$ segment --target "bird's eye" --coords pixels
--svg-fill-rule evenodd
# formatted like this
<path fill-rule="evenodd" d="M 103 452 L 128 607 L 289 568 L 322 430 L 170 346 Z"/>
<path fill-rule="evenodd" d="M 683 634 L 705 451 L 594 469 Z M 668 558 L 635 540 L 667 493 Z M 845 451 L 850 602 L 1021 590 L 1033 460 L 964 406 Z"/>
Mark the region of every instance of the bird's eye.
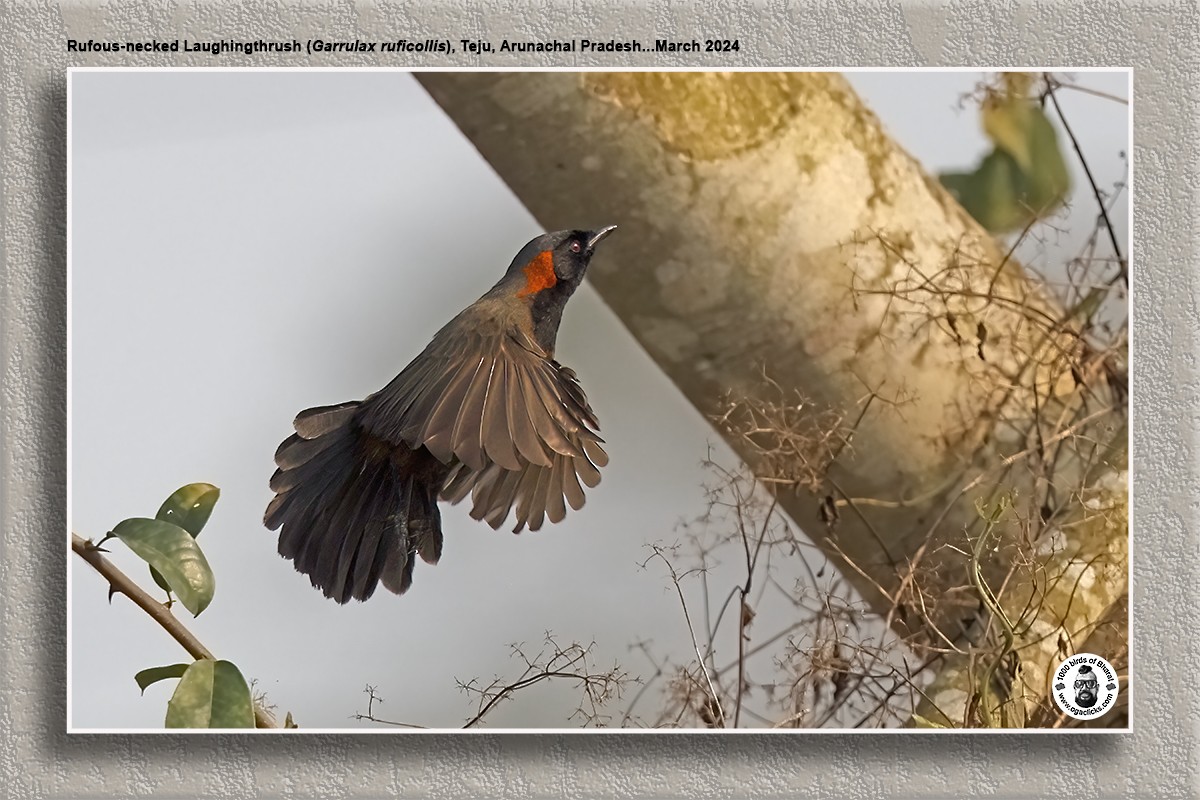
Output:
<path fill-rule="evenodd" d="M 578 241 L 571 241 L 570 248 L 571 252 L 576 254 L 580 253 L 582 249 L 582 244 Z"/>

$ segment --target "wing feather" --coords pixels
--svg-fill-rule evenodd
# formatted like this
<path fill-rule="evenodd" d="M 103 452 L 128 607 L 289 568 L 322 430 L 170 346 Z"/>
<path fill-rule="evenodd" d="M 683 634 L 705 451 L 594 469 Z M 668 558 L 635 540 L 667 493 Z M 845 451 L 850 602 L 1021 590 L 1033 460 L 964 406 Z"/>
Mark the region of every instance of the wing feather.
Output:
<path fill-rule="evenodd" d="M 515 447 L 508 420 L 507 400 L 509 388 L 507 362 L 497 355 L 492 373 L 481 421 L 480 434 L 482 445 L 488 459 L 508 470 L 521 470 L 523 463 Z"/>
<path fill-rule="evenodd" d="M 510 435 L 524 461 L 537 466 L 549 466 L 550 458 L 546 453 L 530 412 L 532 403 L 540 404 L 540 400 L 534 395 L 532 388 L 526 388 L 527 380 L 523 379 L 519 366 L 505 361 L 507 385 L 507 415 Z"/>
<path fill-rule="evenodd" d="M 528 373 L 528 391 L 537 397 L 539 404 L 531 415 L 540 436 L 547 445 L 557 453 L 570 456 L 582 455 L 580 448 L 571 441 L 570 437 L 581 430 L 582 426 L 577 418 L 571 417 L 561 402 L 560 395 L 551 384 L 549 379 L 541 369 L 530 369 Z"/>
<path fill-rule="evenodd" d="M 468 393 L 478 372 L 483 369 L 487 358 L 481 354 L 472 356 L 463 363 L 453 365 L 448 371 L 450 377 L 434 400 L 425 422 L 416 439 L 444 463 L 449 463 L 456 454 L 453 445 L 453 435 L 460 423 L 468 397 Z"/>
<path fill-rule="evenodd" d="M 531 531 L 538 531 L 542 526 L 551 488 L 551 479 L 553 472 L 553 466 L 537 470 L 537 477 L 532 490 L 529 510 L 526 519 Z"/>
<path fill-rule="evenodd" d="M 451 502 L 459 502 L 470 493 L 472 497 L 471 516 L 499 529 L 515 507 L 515 531 L 540 529 L 546 520 L 559 523 L 566 515 L 568 506 L 578 511 L 586 501 L 584 486 L 594 488 L 600 481 L 599 467 L 608 464 L 608 457 L 601 444 L 596 419 L 573 372 L 521 346 L 501 346 L 482 410 L 484 451 L 488 465 L 478 470 L 461 467 L 445 483 L 441 497 Z M 507 455 L 505 447 L 511 448 L 515 464 L 501 464 L 492 457 L 493 451 Z M 504 436 L 497 435 L 491 420 L 499 421 L 501 404 L 504 408 Z"/>
<path fill-rule="evenodd" d="M 594 464 L 586 457 L 574 459 L 574 469 L 584 484 L 590 488 L 595 488 L 598 484 L 600 480 L 600 473 Z"/>
<path fill-rule="evenodd" d="M 486 521 L 494 529 L 500 529 L 516 501 L 517 489 L 526 471 L 505 471 L 502 475 L 497 477 L 491 487 L 479 496 L 471 512 L 473 518 Z"/>
<path fill-rule="evenodd" d="M 496 364 L 495 355 L 485 355 L 466 390 L 450 439 L 452 452 L 471 469 L 480 470 L 486 466 L 483 444 L 484 411 Z"/>
<path fill-rule="evenodd" d="M 413 402 L 407 413 L 404 426 L 401 430 L 400 439 L 411 446 L 425 445 L 428 439 L 434 446 L 430 452 L 435 452 L 434 448 L 438 449 L 437 434 L 445 435 L 449 432 L 432 427 L 436 413 L 441 408 L 445 408 L 447 403 L 452 402 L 451 398 L 461 393 L 455 390 L 464 379 L 464 365 L 447 361 L 428 384 L 418 389 L 420 394 Z M 477 364 L 467 365 L 467 369 L 473 369 Z M 469 381 L 469 374 L 465 379 Z"/>
<path fill-rule="evenodd" d="M 579 510 L 584 506 L 586 499 L 585 494 L 580 484 L 573 460 L 568 466 L 564 458 L 563 483 L 563 492 L 566 500 L 572 509 Z"/>
<path fill-rule="evenodd" d="M 532 466 L 521 473 L 519 482 L 516 488 L 516 525 L 512 531 L 517 534 L 523 530 L 531 516 L 534 489 L 538 481 L 542 468 L 537 466 Z"/>
<path fill-rule="evenodd" d="M 597 486 L 608 457 L 601 445 L 598 423 L 574 371 L 555 362 L 500 308 L 469 310 L 438 333 L 422 353 L 384 389 L 364 401 L 356 419 L 368 433 L 387 442 L 425 449 L 451 468 L 439 491 L 442 499 L 456 503 L 471 495 L 471 515 L 499 529 L 511 515 L 518 530 L 537 530 L 548 520 L 556 523 L 585 504 L 585 489 Z M 333 406 L 308 412 L 296 420 L 297 433 L 272 484 L 286 491 L 294 478 L 288 471 L 316 456 L 320 431 L 337 423 L 346 410 Z M 369 568 L 384 575 L 385 584 L 402 585 L 412 554 L 405 551 Z M 357 565 L 347 582 L 362 574 Z M 431 544 L 421 555 L 435 556 Z M 310 449 L 307 436 L 315 436 Z"/>
<path fill-rule="evenodd" d="M 559 455 L 554 460 L 554 464 L 550 471 L 550 478 L 546 490 L 546 517 L 552 523 L 560 522 L 565 518 L 566 510 L 564 502 L 564 489 L 566 466 L 567 459 Z"/>
<path fill-rule="evenodd" d="M 607 466 L 609 459 L 607 454 L 600 445 L 599 441 L 591 439 L 583 439 L 583 446 L 587 456 L 594 465 L 601 468 Z"/>

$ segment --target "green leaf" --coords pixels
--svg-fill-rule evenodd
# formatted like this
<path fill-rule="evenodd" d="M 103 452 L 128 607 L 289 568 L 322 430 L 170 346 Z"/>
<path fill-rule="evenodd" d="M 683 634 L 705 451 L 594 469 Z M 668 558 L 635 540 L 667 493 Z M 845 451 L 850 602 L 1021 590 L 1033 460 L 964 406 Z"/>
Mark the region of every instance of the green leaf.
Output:
<path fill-rule="evenodd" d="M 201 659 L 187 667 L 168 705 L 165 722 L 166 728 L 255 728 L 253 702 L 249 686 L 236 666 L 229 661 Z"/>
<path fill-rule="evenodd" d="M 156 519 L 172 523 L 182 528 L 194 537 L 198 536 L 211 515 L 214 506 L 220 494 L 219 488 L 207 483 L 192 483 L 180 488 L 164 501 L 156 515 Z M 170 592 L 171 588 L 158 570 L 151 566 L 150 571 L 155 583 L 164 590 Z"/>
<path fill-rule="evenodd" d="M 1020 169 L 1012 156 L 997 148 L 980 163 L 976 171 L 971 173 L 947 173 L 940 176 L 940 181 L 949 189 L 966 211 L 986 229 L 992 232 L 1003 232 L 1023 226 L 1030 219 L 1028 209 L 1021 201 L 1020 186 L 1021 180 Z"/>
<path fill-rule="evenodd" d="M 922 728 L 934 728 L 943 729 L 949 727 L 949 726 L 932 721 L 925 717 L 914 713 L 911 718 L 915 725 L 915 727 Z"/>
<path fill-rule="evenodd" d="M 1031 163 L 1029 169 L 1023 172 L 1026 204 L 1036 212 L 1043 215 L 1058 207 L 1068 195 L 1070 188 L 1070 174 L 1054 126 L 1040 108 L 1035 108 L 1028 123 L 1027 140 Z"/>
<path fill-rule="evenodd" d="M 1019 229 L 1061 207 L 1070 190 L 1070 174 L 1055 128 L 1039 104 L 1028 96 L 1032 81 L 1024 79 L 1007 81 L 1006 91 L 993 94 L 984 100 L 981 108 L 982 128 L 995 147 L 972 173 L 945 173 L 939 178 L 972 216 L 990 232 L 1001 233 Z"/>
<path fill-rule="evenodd" d="M 170 665 L 146 669 L 138 672 L 134 677 L 143 693 L 147 687 L 162 680 L 173 678 L 181 678 L 189 666 L 188 664 L 179 663 Z"/>
<path fill-rule="evenodd" d="M 171 589 L 166 580 L 152 565 L 149 569 L 152 577 L 155 582 L 160 588 L 169 593 Z M 168 605 L 170 604 L 170 600 L 168 597 Z"/>
<path fill-rule="evenodd" d="M 982 105 L 981 112 L 982 125 L 984 132 L 998 149 L 1010 154 L 1023 172 L 1028 172 L 1032 165 L 1032 155 L 1030 151 L 1029 132 L 1030 125 L 1035 113 L 1041 114 L 1041 110 L 1025 97 L 993 98 Z"/>
<path fill-rule="evenodd" d="M 156 519 L 173 523 L 184 529 L 194 537 L 199 534 L 208 520 L 219 497 L 220 489 L 208 483 L 194 483 L 183 486 L 166 499 L 156 514 Z"/>
<path fill-rule="evenodd" d="M 211 602 L 215 587 L 215 579 L 206 559 L 195 540 L 186 530 L 172 523 L 142 518 L 122 520 L 112 531 L 112 535 L 120 540 L 161 574 L 168 586 L 191 613 L 198 616 Z"/>

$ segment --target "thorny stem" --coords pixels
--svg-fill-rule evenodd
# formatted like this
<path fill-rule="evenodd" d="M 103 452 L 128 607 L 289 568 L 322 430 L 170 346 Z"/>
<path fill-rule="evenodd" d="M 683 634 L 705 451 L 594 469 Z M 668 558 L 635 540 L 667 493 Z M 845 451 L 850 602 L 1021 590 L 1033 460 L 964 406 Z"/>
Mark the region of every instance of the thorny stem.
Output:
<path fill-rule="evenodd" d="M 215 660 L 215 656 L 199 640 L 165 605 L 157 601 L 102 555 L 102 551 L 95 544 L 72 532 L 72 550 L 97 571 L 109 584 L 111 593 L 120 592 L 128 597 L 154 620 L 196 660 L 204 659 Z M 277 728 L 277 724 L 271 714 L 255 701 L 254 706 L 256 728 Z"/>

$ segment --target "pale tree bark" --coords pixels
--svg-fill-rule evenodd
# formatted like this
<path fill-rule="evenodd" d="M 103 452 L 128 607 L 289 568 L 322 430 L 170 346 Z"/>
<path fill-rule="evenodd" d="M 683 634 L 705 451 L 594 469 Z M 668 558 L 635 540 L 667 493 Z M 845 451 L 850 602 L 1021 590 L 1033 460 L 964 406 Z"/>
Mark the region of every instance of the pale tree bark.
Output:
<path fill-rule="evenodd" d="M 1081 641 L 1126 586 L 1123 414 L 1104 380 L 1104 359 L 1081 343 L 1076 317 L 1047 296 L 914 160 L 893 143 L 843 79 L 835 74 L 564 73 L 488 74 L 423 73 L 419 80 L 546 229 L 615 223 L 621 226 L 588 276 L 592 284 L 681 391 L 706 415 L 726 418 L 719 428 L 796 523 L 829 551 L 879 614 L 915 645 L 945 651 L 941 678 L 928 690 L 952 721 L 961 723 L 980 675 L 1009 672 L 1014 651 L 1022 662 L 1027 711 L 1046 694 L 1044 677 L 1063 642 Z M 797 419 L 831 419 L 841 419 L 833 437 L 782 434 Z M 989 613 L 980 591 L 997 594 L 1009 625 Z M 972 549 L 984 533 L 991 538 L 972 562 Z M 1011 625 L 1013 643 L 997 645 Z M 1096 488 L 1078 491 L 1089 473 Z"/>

